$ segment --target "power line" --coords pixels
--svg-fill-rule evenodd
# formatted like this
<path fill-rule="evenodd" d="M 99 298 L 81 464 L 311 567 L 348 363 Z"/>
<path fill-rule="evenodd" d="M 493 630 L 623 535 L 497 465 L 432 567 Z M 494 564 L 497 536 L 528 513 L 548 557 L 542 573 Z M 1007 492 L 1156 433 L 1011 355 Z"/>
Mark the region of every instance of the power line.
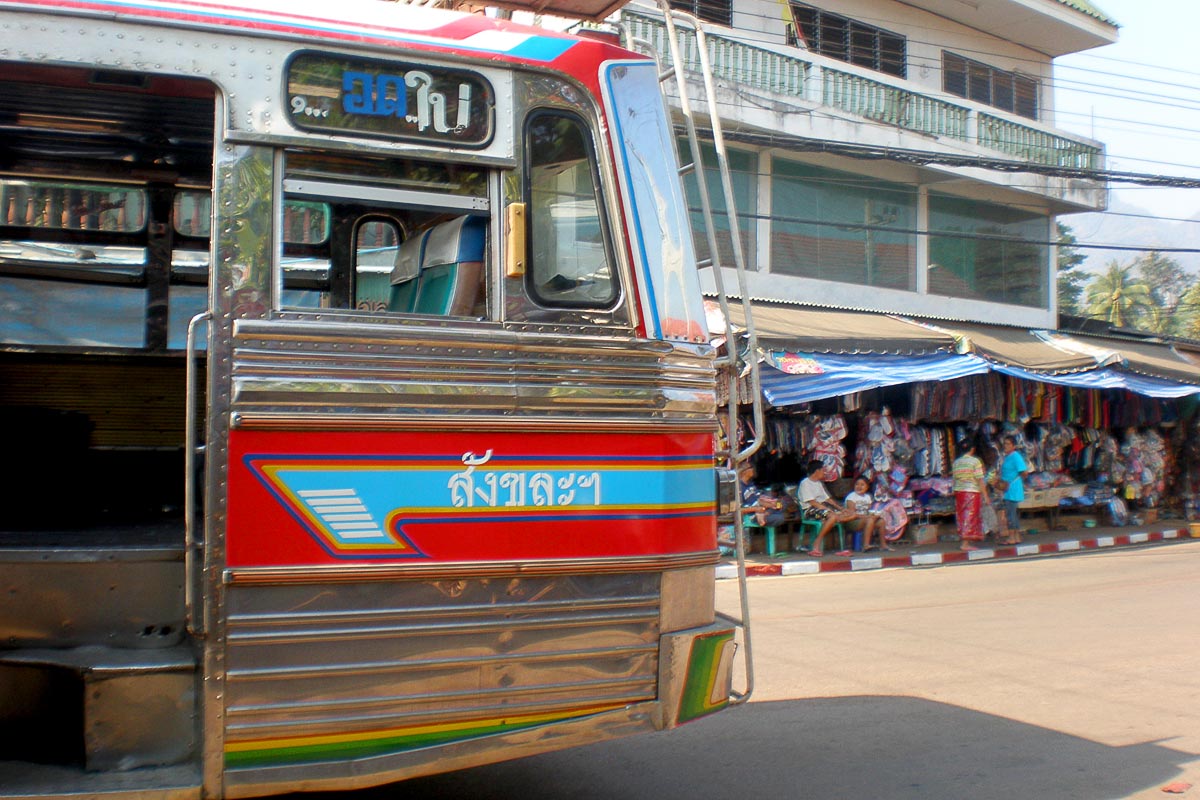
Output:
<path fill-rule="evenodd" d="M 765 220 L 769 222 L 812 226 L 822 228 L 832 228 L 843 231 L 882 233 L 964 240 L 990 241 L 1044 247 L 1062 246 L 1078 250 L 1120 251 L 1171 254 L 1200 254 L 1200 248 L 1181 248 L 1099 243 L 1064 242 L 1060 240 L 1040 241 L 1016 235 L 910 228 L 864 222 L 834 221 L 780 214 L 760 214 L 738 213 L 738 218 L 745 220 Z M 701 207 L 688 207 L 689 212 L 696 214 L 702 213 Z"/>

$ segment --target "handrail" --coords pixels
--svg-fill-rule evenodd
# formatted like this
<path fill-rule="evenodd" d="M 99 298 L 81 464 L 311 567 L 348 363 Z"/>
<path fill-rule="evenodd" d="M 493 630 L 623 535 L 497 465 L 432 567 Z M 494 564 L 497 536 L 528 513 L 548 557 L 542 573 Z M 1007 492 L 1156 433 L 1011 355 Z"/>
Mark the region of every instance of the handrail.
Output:
<path fill-rule="evenodd" d="M 729 441 L 727 466 L 735 470 L 761 446 L 763 435 L 763 410 L 758 371 L 756 338 L 746 281 L 746 272 L 730 171 L 717 108 L 712 69 L 702 23 L 695 16 L 670 8 L 667 0 L 658 0 L 665 22 L 665 37 L 672 65 L 686 64 L 681 54 L 677 20 L 689 26 L 704 83 L 715 149 L 729 223 L 735 268 L 744 315 L 750 356 L 748 365 L 742 362 L 738 336 L 732 323 L 701 150 L 687 87 L 687 77 L 683 68 L 662 69 L 661 48 L 652 44 L 649 48 L 659 66 L 660 82 L 675 79 L 692 161 L 681 168 L 681 174 L 691 172 L 696 178 L 709 255 L 705 265 L 711 266 L 717 296 L 725 321 L 726 355 L 717 361 L 729 384 L 727 430 Z M 743 692 L 733 691 L 729 702 L 734 705 L 747 702 L 754 690 L 753 652 L 745 559 L 745 531 L 740 514 L 734 514 L 734 521 L 746 686 Z M 749 369 L 755 428 L 754 439 L 739 450 L 736 441 L 740 377 L 747 365 Z M 633 39 L 629 27 L 625 26 L 626 38 Z"/>
<path fill-rule="evenodd" d="M 196 615 L 196 587 L 200 576 L 197 570 L 197 559 L 201 545 L 196 536 L 196 455 L 198 451 L 196 431 L 197 416 L 195 383 L 196 379 L 196 331 L 200 325 L 212 319 L 212 311 L 206 311 L 191 318 L 188 323 L 186 337 L 185 416 L 185 480 L 184 503 L 185 525 L 185 582 L 184 589 L 186 630 L 193 635 L 204 634 L 203 614 Z"/>

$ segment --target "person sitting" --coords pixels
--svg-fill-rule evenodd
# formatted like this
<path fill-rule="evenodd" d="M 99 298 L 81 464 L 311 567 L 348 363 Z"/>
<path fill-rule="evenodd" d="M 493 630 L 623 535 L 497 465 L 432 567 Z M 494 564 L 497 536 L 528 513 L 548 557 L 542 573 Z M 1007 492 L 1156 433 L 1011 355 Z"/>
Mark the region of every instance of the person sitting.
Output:
<path fill-rule="evenodd" d="M 808 476 L 799 484 L 798 495 L 802 514 L 805 519 L 821 520 L 821 526 L 807 554 L 818 559 L 823 556 L 823 544 L 825 536 L 835 524 L 848 522 L 856 518 L 857 514 L 844 508 L 832 499 L 821 480 L 825 471 L 824 464 L 817 459 L 809 463 L 807 472 Z M 842 550 L 837 555 L 849 555 L 849 551 Z"/>
<path fill-rule="evenodd" d="M 749 464 L 745 464 L 739 473 L 739 481 L 741 485 L 741 504 L 743 514 L 751 516 L 758 527 L 773 527 L 784 523 L 785 517 L 782 500 L 773 492 L 760 489 L 754 484 L 755 468 Z"/>
<path fill-rule="evenodd" d="M 855 479 L 852 492 L 846 495 L 843 504 L 846 510 L 854 512 L 856 516 L 846 524 L 851 531 L 863 533 L 863 552 L 868 552 L 881 548 L 887 551 L 894 551 L 893 547 L 886 542 L 883 535 L 883 520 L 869 509 L 875 500 L 869 491 L 869 483 L 865 477 L 860 476 Z M 872 545 L 872 536 L 878 531 L 879 537 L 879 546 Z"/>

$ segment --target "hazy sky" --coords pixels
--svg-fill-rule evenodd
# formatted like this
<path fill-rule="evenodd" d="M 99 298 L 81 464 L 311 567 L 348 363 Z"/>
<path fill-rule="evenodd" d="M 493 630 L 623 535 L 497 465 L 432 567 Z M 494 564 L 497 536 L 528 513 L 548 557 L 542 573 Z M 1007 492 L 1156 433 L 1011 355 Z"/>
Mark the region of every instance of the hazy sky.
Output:
<path fill-rule="evenodd" d="M 1109 169 L 1200 178 L 1200 0 L 1092 0 L 1121 26 L 1118 44 L 1058 59 L 1056 79 L 1057 124 L 1060 128 L 1096 138 L 1107 145 Z M 1200 189 L 1162 189 L 1113 184 L 1115 195 L 1163 216 L 1187 218 L 1200 215 Z M 1196 226 L 1200 246 L 1200 225 Z"/>

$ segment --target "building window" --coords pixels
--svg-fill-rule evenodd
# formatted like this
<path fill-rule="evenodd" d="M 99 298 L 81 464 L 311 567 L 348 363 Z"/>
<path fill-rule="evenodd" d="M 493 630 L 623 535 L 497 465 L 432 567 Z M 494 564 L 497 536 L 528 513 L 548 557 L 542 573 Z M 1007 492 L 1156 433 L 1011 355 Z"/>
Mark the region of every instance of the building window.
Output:
<path fill-rule="evenodd" d="M 909 291 L 915 290 L 916 221 L 918 197 L 915 188 L 860 175 L 825 169 L 776 157 L 772 162 L 771 273 Z"/>
<path fill-rule="evenodd" d="M 700 19 L 709 22 L 728 27 L 732 26 L 732 19 L 731 0 L 670 0 L 669 4 L 671 8 L 691 13 Z"/>
<path fill-rule="evenodd" d="M 931 193 L 929 197 L 929 255 L 928 292 L 932 294 L 1046 308 L 1049 261 L 1049 217 L 1018 209 Z"/>
<path fill-rule="evenodd" d="M 794 25 L 788 32 L 790 44 L 806 47 L 810 51 L 835 59 L 902 78 L 906 78 L 906 40 L 903 36 L 835 14 L 802 4 L 792 3 L 790 7 Z"/>
<path fill-rule="evenodd" d="M 1038 82 L 1017 73 L 998 69 L 949 52 L 943 52 L 943 88 L 946 92 L 1032 119 L 1038 119 Z"/>
<path fill-rule="evenodd" d="M 750 270 L 756 270 L 757 175 L 757 153 L 735 149 L 727 149 L 727 155 L 745 266 Z M 732 238 L 715 148 L 710 144 L 702 142 L 701 147 L 706 181 L 719 253 L 719 263 L 726 268 L 734 266 Z M 684 182 L 697 257 L 701 262 L 709 258 L 709 252 L 696 174 L 688 173 Z M 691 162 L 685 139 L 680 139 L 678 143 L 681 163 Z"/>

